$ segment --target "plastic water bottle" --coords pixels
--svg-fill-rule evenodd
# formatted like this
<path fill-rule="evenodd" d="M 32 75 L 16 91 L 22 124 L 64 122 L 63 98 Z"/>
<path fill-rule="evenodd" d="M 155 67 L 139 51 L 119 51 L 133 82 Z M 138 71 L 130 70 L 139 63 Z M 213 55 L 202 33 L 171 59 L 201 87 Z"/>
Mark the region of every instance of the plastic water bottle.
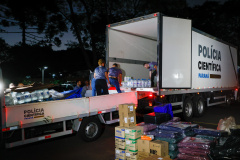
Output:
<path fill-rule="evenodd" d="M 125 83 L 126 82 L 128 81 L 128 77 L 126 75 L 124 78 Z"/>
<path fill-rule="evenodd" d="M 151 80 L 149 78 L 147 82 L 147 87 L 150 88 L 151 88 Z"/>
<path fill-rule="evenodd" d="M 139 78 L 137 81 L 137 87 L 140 88 L 141 88 L 141 80 Z"/>
<path fill-rule="evenodd" d="M 136 87 L 138 88 L 139 86 L 139 80 L 141 79 L 137 79 L 136 81 L 137 83 Z"/>
<path fill-rule="evenodd" d="M 144 86 L 142 87 L 147 88 L 147 85 L 148 83 L 146 79 L 144 79 Z"/>
<path fill-rule="evenodd" d="M 133 87 L 136 88 L 137 88 L 137 80 L 135 78 L 133 82 Z"/>
<path fill-rule="evenodd" d="M 20 92 L 19 91 L 16 95 L 17 100 L 17 104 L 23 104 L 24 102 L 24 95 Z"/>
<path fill-rule="evenodd" d="M 13 99 L 13 104 L 16 105 L 17 103 L 17 96 L 16 98 L 17 92 L 11 92 L 11 95 Z"/>
<path fill-rule="evenodd" d="M 140 87 L 144 88 L 145 83 L 144 79 L 141 79 L 141 82 L 142 86 Z"/>
<path fill-rule="evenodd" d="M 31 94 L 28 92 L 24 92 L 24 102 L 27 103 L 31 102 Z"/>
<path fill-rule="evenodd" d="M 43 90 L 38 90 L 36 91 L 37 95 L 37 100 L 39 101 L 43 101 Z"/>
<path fill-rule="evenodd" d="M 126 87 L 130 87 L 130 82 L 129 79 L 126 83 Z"/>
<path fill-rule="evenodd" d="M 37 101 L 38 100 L 37 93 L 35 90 L 34 92 L 30 93 L 31 95 L 31 101 Z"/>
<path fill-rule="evenodd" d="M 48 99 L 50 95 L 48 89 L 44 89 L 43 92 L 43 99 Z"/>
<path fill-rule="evenodd" d="M 130 88 L 134 87 L 133 86 L 133 81 L 135 80 L 131 79 L 130 82 Z"/>

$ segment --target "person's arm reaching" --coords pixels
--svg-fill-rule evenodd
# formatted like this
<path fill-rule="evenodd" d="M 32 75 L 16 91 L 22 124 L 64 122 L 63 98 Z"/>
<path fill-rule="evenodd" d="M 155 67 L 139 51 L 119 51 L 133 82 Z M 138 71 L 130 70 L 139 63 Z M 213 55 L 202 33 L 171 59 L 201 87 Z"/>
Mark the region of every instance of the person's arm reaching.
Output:
<path fill-rule="evenodd" d="M 122 74 L 118 74 L 120 75 L 118 77 L 119 85 L 122 86 L 121 81 L 122 83 Z"/>
<path fill-rule="evenodd" d="M 151 77 L 152 71 L 149 71 L 149 77 L 151 80 Z"/>
<path fill-rule="evenodd" d="M 157 65 L 154 66 L 154 67 L 157 72 Z"/>
<path fill-rule="evenodd" d="M 108 78 L 108 74 L 109 73 L 105 72 L 105 76 L 108 81 L 109 85 L 110 84 L 109 77 Z"/>

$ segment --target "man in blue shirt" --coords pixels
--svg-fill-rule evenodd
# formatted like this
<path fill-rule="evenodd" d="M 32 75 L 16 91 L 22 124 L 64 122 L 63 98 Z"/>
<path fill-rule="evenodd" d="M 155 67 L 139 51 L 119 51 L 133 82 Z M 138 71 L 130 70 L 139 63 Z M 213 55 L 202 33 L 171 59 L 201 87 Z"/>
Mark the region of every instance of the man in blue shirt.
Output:
<path fill-rule="evenodd" d="M 108 91 L 108 86 L 106 80 L 107 78 L 108 83 L 110 83 L 109 80 L 106 67 L 104 67 L 105 63 L 106 62 L 102 59 L 99 59 L 98 64 L 99 65 L 96 69 L 95 67 L 94 74 L 94 78 L 96 79 L 95 83 L 95 87 L 97 92 L 97 95 L 102 95 L 109 94 Z M 103 91 L 103 92 L 100 91 L 104 90 Z"/>
<path fill-rule="evenodd" d="M 110 84 L 114 85 L 115 86 L 118 93 L 121 93 L 120 86 L 121 86 L 122 76 L 122 72 L 118 67 L 117 69 L 118 65 L 115 63 L 111 66 L 113 67 L 109 69 L 109 73 L 108 74 L 110 82 Z"/>
<path fill-rule="evenodd" d="M 147 69 L 149 69 L 149 76 L 151 80 L 151 87 L 154 87 L 154 77 L 156 76 L 157 72 L 157 66 L 158 66 L 157 62 L 151 62 L 149 63 L 144 63 L 143 66 Z"/>
<path fill-rule="evenodd" d="M 81 88 L 81 82 L 82 81 L 78 80 L 76 81 L 76 85 L 73 90 L 77 90 Z"/>

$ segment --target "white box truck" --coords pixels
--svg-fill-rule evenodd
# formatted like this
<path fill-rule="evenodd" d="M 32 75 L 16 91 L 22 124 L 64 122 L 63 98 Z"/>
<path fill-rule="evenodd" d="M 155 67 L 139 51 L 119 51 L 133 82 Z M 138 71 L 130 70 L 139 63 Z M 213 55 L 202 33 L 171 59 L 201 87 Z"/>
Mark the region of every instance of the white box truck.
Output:
<path fill-rule="evenodd" d="M 131 88 L 125 89 L 125 93 L 62 100 L 31 103 L 8 106 L 5 106 L 3 90 L 0 90 L 1 105 L 0 116 L 1 142 L 3 142 L 6 148 L 11 148 L 17 146 L 65 135 L 75 133 L 88 142 L 96 139 L 100 136 L 102 128 L 102 124 L 108 124 L 118 122 L 118 104 L 133 103 L 137 105 L 137 112 L 143 113 L 141 109 L 146 109 L 146 106 L 154 106 L 156 102 L 167 103 L 172 103 L 174 113 L 182 112 L 187 121 L 193 116 L 199 116 L 203 115 L 205 108 L 209 106 L 228 102 L 232 99 L 236 100 L 238 96 L 237 92 L 238 88 L 237 73 L 237 48 L 231 45 L 199 31 L 191 27 L 191 20 L 168 17 L 158 13 L 153 14 L 110 25 L 107 26 L 106 57 L 107 63 L 110 67 L 115 62 L 119 64 L 124 74 L 136 78 L 148 78 L 148 71 L 143 67 L 142 63 L 154 61 L 158 62 L 158 88 Z M 0 69 L 0 81 L 2 81 L 1 73 Z"/>
<path fill-rule="evenodd" d="M 237 47 L 210 35 L 193 28 L 191 20 L 171 17 L 166 16 L 160 13 L 157 13 L 132 19 L 122 22 L 111 24 L 107 26 L 106 52 L 108 65 L 111 67 L 113 63 L 118 63 L 126 76 L 130 76 L 136 79 L 149 78 L 148 70 L 143 67 L 143 63 L 158 62 L 157 71 L 157 87 L 153 88 L 136 88 L 137 91 L 152 90 L 156 95 L 155 102 L 172 103 L 174 113 L 183 112 L 184 120 L 189 120 L 194 116 L 203 116 L 206 107 L 224 103 L 229 103 L 233 100 L 238 100 L 238 89 L 237 56 L 238 52 Z M 138 103 L 138 109 L 144 108 L 146 103 Z M 148 101 L 147 97 L 138 102 L 145 100 Z"/>

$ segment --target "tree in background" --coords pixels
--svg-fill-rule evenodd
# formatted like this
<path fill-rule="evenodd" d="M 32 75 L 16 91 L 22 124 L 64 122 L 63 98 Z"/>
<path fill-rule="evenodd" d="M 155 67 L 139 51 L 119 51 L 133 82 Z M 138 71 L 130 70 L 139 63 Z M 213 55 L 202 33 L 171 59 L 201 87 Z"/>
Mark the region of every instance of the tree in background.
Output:
<path fill-rule="evenodd" d="M 0 40 L 0 64 L 4 63 L 5 62 L 10 61 L 12 57 L 10 56 L 12 55 L 9 55 L 8 51 L 10 47 L 5 41 L 5 39 L 4 41 L 1 37 Z"/>
<path fill-rule="evenodd" d="M 62 16 L 56 12 L 56 0 L 47 1 L 49 0 L 36 0 L 32 1 L 28 0 L 3 0 L 0 2 L 1 6 L 1 25 L 6 27 L 11 26 L 19 26 L 22 31 L 22 41 L 21 43 L 23 46 L 26 45 L 26 41 L 30 42 L 37 41 L 37 42 L 33 44 L 44 45 L 51 45 L 53 44 L 59 46 L 61 43 L 59 36 L 62 36 L 61 32 L 67 31 L 67 26 Z M 45 37 L 40 40 L 36 36 L 30 33 L 37 33 L 39 34 L 44 33 Z"/>

